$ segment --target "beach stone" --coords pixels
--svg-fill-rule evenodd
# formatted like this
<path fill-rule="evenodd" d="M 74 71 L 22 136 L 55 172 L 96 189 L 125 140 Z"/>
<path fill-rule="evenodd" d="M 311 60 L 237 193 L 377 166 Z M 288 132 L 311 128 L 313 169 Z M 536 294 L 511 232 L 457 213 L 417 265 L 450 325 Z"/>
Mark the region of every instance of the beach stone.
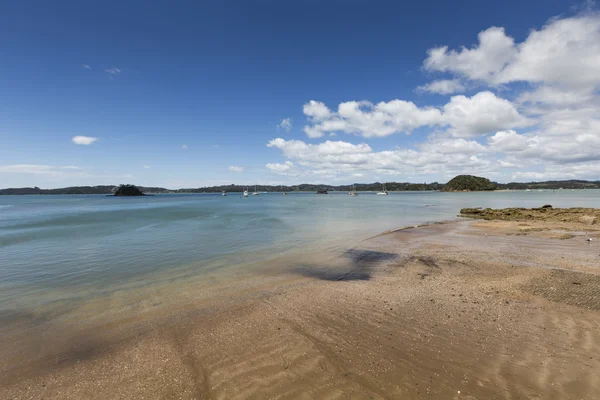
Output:
<path fill-rule="evenodd" d="M 585 224 L 590 225 L 592 225 L 596 223 L 597 219 L 595 216 L 585 215 L 580 217 L 580 221 Z"/>

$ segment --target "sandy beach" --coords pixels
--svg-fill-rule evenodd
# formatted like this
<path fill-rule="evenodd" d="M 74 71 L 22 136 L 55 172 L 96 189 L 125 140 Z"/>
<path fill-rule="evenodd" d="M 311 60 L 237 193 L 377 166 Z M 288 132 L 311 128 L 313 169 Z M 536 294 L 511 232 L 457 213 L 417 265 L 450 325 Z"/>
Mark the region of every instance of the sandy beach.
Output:
<path fill-rule="evenodd" d="M 122 321 L 89 331 L 49 333 L 46 337 L 12 338 L 37 344 L 0 362 L 0 397 L 7 399 L 245 399 L 596 399 L 600 398 L 600 227 L 595 220 L 554 221 L 488 220 L 475 219 L 425 226 L 383 234 L 360 243 L 331 263 L 316 259 L 284 272 L 267 268 L 255 277 L 219 283 L 201 295 L 191 295 L 186 305 L 163 312 L 141 312 L 134 320 Z M 21 324 L 34 323 L 23 316 Z"/>

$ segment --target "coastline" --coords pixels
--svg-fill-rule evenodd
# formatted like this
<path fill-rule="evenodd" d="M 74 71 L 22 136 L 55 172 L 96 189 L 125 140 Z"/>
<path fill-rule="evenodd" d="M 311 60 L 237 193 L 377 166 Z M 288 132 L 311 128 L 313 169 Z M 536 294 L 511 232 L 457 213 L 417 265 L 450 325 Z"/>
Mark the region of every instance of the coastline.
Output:
<path fill-rule="evenodd" d="M 362 241 L 335 260 L 306 260 L 289 271 L 265 270 L 248 281 L 222 281 L 210 288 L 197 282 L 179 290 L 209 290 L 202 297 L 190 292 L 190 301 L 184 306 L 170 308 L 168 313 L 142 312 L 136 321 L 106 326 L 94 332 L 84 331 L 53 343 L 49 336 L 37 338 L 39 347 L 16 356 L 32 357 L 41 350 L 54 355 L 14 371 L 5 359 L 0 365 L 4 377 L 0 392 L 4 398 L 129 398 L 133 397 L 224 398 L 337 398 L 424 398 L 504 398 L 508 397 L 593 398 L 600 396 L 600 380 L 594 372 L 600 370 L 600 308 L 597 242 L 586 242 L 583 234 L 561 239 L 545 235 L 565 226 L 549 225 L 543 231 L 529 222 L 460 220 L 389 231 Z"/>

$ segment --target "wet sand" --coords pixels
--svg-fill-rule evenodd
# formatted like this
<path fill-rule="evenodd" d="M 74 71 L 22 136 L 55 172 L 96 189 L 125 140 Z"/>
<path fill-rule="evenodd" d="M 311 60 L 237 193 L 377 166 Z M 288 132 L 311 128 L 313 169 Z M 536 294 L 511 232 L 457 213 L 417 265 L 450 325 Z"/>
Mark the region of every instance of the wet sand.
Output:
<path fill-rule="evenodd" d="M 219 282 L 197 295 L 193 286 L 182 287 L 189 300 L 177 308 L 142 310 L 136 317 L 88 330 L 63 327 L 36 337 L 13 337 L 11 341 L 28 340 L 32 345 L 0 361 L 0 399 L 134 399 L 318 399 L 421 399 L 600 399 L 600 240 L 585 241 L 598 233 L 596 224 L 584 231 L 575 226 L 538 225 L 516 221 L 462 221 L 393 232 L 367 240 L 335 260 L 303 259 L 291 269 L 265 268 L 253 276 Z M 34 324 L 23 315 L 21 325 Z"/>

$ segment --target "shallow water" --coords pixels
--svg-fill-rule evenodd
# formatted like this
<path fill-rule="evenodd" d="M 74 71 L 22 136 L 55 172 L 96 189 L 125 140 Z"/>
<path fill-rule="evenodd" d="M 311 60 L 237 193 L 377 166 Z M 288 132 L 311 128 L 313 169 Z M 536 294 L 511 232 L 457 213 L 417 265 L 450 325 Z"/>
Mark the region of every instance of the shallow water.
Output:
<path fill-rule="evenodd" d="M 472 193 L 405 192 L 381 196 L 365 192 L 354 198 L 341 193 L 326 195 L 296 193 L 285 196 L 273 193 L 245 198 L 233 192 L 226 197 L 211 194 L 183 195 L 162 195 L 134 198 L 122 198 L 99 196 L 0 196 L 0 320 L 13 321 L 23 315 L 38 315 L 32 321 L 51 321 L 77 309 L 76 318 L 83 324 L 114 314 L 122 315 L 140 310 L 140 304 L 159 306 L 168 299 L 169 305 L 177 302 L 178 295 L 210 287 L 211 280 L 204 280 L 201 287 L 181 289 L 182 283 L 209 277 L 213 280 L 242 279 L 253 274 L 254 270 L 269 268 L 271 272 L 301 270 L 308 260 L 331 260 L 358 245 L 361 240 L 390 229 L 436 221 L 455 219 L 461 207 L 533 207 L 550 204 L 556 207 L 600 207 L 600 190 L 574 191 L 552 191 Z M 164 290 L 165 285 L 176 281 L 180 289 L 176 292 Z"/>

